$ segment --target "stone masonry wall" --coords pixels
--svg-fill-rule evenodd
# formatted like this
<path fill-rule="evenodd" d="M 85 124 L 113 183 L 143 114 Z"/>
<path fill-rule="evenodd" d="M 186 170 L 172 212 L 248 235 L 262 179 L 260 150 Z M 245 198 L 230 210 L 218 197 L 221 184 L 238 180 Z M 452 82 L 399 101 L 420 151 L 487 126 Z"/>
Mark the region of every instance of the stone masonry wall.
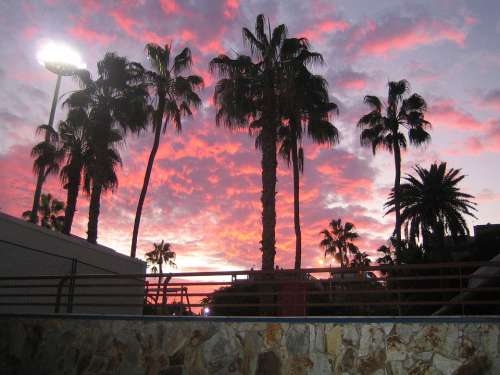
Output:
<path fill-rule="evenodd" d="M 389 322 L 369 323 L 342 321 L 318 321 L 313 323 L 303 320 L 245 321 L 146 319 L 48 318 L 0 317 L 0 374 L 121 374 L 174 375 L 243 374 L 247 375 L 352 374 L 414 374 L 500 374 L 500 320 L 486 322 Z"/>

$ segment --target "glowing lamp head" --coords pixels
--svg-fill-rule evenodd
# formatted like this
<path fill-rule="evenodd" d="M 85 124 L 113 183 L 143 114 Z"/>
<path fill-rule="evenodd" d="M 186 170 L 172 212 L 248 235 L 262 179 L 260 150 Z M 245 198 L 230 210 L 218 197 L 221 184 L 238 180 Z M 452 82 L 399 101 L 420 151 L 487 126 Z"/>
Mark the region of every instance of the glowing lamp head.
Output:
<path fill-rule="evenodd" d="M 204 316 L 208 316 L 210 313 L 210 308 L 208 307 L 204 307 L 203 310 L 203 314 Z"/>
<path fill-rule="evenodd" d="M 64 44 L 51 41 L 44 45 L 37 55 L 38 62 L 51 72 L 60 75 L 73 75 L 77 70 L 84 69 L 86 66 L 81 57 L 75 50 Z"/>

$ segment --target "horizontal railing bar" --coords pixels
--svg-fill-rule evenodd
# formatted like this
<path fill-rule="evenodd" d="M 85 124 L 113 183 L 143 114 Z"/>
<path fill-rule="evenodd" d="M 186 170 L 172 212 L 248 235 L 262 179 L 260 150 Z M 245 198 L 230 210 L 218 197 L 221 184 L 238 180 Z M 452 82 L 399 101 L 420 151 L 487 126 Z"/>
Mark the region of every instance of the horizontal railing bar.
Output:
<path fill-rule="evenodd" d="M 452 305 L 500 305 L 500 300 L 496 300 L 492 301 L 387 301 L 365 302 L 351 302 L 313 303 L 294 303 L 287 306 L 304 306 L 308 307 L 323 306 L 378 306 L 389 305 L 393 306 L 402 305 L 408 306 L 415 305 L 420 305 L 424 306 L 437 305 L 445 306 Z M 218 307 L 283 307 L 283 305 L 279 303 L 250 303 L 248 304 L 210 304 L 207 306 Z M 144 306 L 143 303 L 128 304 L 106 303 L 73 303 L 73 306 L 102 307 L 131 307 Z M 19 303 L 0 303 L 0 306 L 28 306 L 32 305 L 43 306 L 53 306 L 53 303 L 36 302 L 28 303 L 17 302 Z M 158 304 L 153 306 L 168 306 L 173 307 L 177 306 L 204 307 L 208 304 L 198 303 L 189 304 L 185 303 L 179 303 L 175 304 L 162 305 Z"/>
<path fill-rule="evenodd" d="M 415 289 L 388 289 L 362 290 L 340 290 L 318 291 L 304 291 L 304 295 L 339 295 L 362 294 L 385 294 L 408 293 L 438 293 L 461 292 L 500 292 L 500 287 L 472 288 L 457 288 L 439 288 L 427 289 L 423 288 Z M 297 295 L 297 292 L 290 291 L 262 292 L 227 292 L 229 293 L 209 291 L 205 292 L 181 293 L 182 292 L 174 293 L 171 292 L 164 294 L 160 291 L 159 296 L 168 297 L 199 297 L 213 295 L 218 297 L 241 296 L 266 296 Z M 69 296 L 80 297 L 155 297 L 159 294 L 154 290 L 147 293 L 122 293 L 118 294 L 110 293 L 100 293 L 70 294 L 64 293 L 58 295 L 61 297 L 67 297 Z M 0 294 L 0 298 L 13 297 L 56 297 L 58 294 L 34 293 L 26 293 L 24 294 Z"/>
<path fill-rule="evenodd" d="M 313 284 L 324 283 L 339 284 L 364 283 L 378 281 L 390 282 L 393 281 L 414 281 L 449 280 L 460 279 L 460 275 L 434 275 L 432 276 L 419 276 L 397 277 L 387 278 L 383 277 L 364 279 L 337 279 L 333 280 L 327 279 L 305 280 L 239 280 L 235 282 L 227 281 L 173 282 L 169 282 L 167 286 L 195 286 L 224 285 L 255 285 L 284 284 Z M 123 284 L 95 283 L 90 284 L 86 283 L 78 283 L 77 287 L 147 287 L 158 286 L 158 283 L 149 283 Z M 4 285 L 0 284 L 0 288 L 27 288 L 36 287 L 40 288 L 47 287 L 57 287 L 57 284 L 32 284 Z M 463 275 L 461 279 L 476 279 L 491 280 L 500 278 L 500 275 Z"/>
<path fill-rule="evenodd" d="M 214 276 L 262 275 L 280 275 L 289 274 L 322 273 L 353 274 L 360 272 L 379 271 L 398 271 L 461 268 L 490 267 L 500 267 L 500 262 L 457 262 L 441 263 L 419 264 L 382 265 L 358 267 L 355 269 L 335 267 L 336 268 L 307 268 L 297 271 L 292 269 L 286 270 L 275 270 L 271 271 L 253 270 L 217 271 L 194 272 L 174 273 L 152 274 L 77 274 L 73 276 L 75 279 L 98 278 L 140 278 L 177 277 Z M 41 279 L 50 279 L 59 278 L 68 275 L 34 275 L 30 276 L 1 276 L 0 280 L 18 280 Z"/>

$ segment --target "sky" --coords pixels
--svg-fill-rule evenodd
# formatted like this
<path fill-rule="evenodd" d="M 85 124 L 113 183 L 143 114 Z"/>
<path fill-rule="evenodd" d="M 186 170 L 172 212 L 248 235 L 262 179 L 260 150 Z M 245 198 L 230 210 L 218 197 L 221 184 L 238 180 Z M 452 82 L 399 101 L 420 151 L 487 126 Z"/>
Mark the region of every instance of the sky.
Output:
<path fill-rule="evenodd" d="M 315 70 L 327 78 L 332 99 L 339 105 L 340 113 L 332 119 L 342 135 L 340 144 L 332 148 L 305 143 L 305 167 L 301 182 L 301 215 L 303 239 L 303 265 L 307 267 L 331 264 L 319 247 L 320 233 L 334 217 L 354 223 L 360 236 L 359 247 L 375 257 L 377 248 L 387 240 L 393 226 L 393 216 L 384 216 L 383 205 L 394 179 L 393 158 L 383 150 L 373 157 L 371 150 L 360 146 L 357 120 L 369 110 L 363 103 L 364 95 L 371 94 L 386 98 L 388 81 L 408 79 L 413 92 L 421 94 L 429 103 L 427 118 L 432 124 L 432 142 L 424 147 L 409 149 L 403 156 L 403 174 L 410 173 L 416 164 L 427 167 L 434 162 L 446 161 L 451 168 L 461 168 L 466 177 L 461 184 L 463 191 L 474 195 L 478 205 L 477 219 L 468 219 L 469 225 L 500 222 L 500 42 L 500 2 L 492 0 L 363 1 L 359 0 L 315 1 L 161 0 L 123 1 L 3 0 L 0 4 L 0 124 L 0 210 L 16 217 L 31 206 L 35 182 L 29 150 L 38 139 L 34 129 L 47 121 L 56 77 L 37 63 L 36 52 L 50 40 L 65 42 L 80 52 L 90 71 L 95 74 L 96 62 L 110 50 L 147 66 L 144 51 L 145 43 L 172 44 L 175 52 L 189 46 L 193 54 L 193 72 L 204 77 L 203 104 L 191 118 L 184 120 L 182 133 L 178 134 L 170 127 L 162 137 L 142 217 L 138 251 L 139 256 L 152 249 L 152 243 L 164 240 L 171 243 L 177 254 L 178 271 L 260 268 L 261 206 L 260 154 L 254 147 L 254 140 L 244 131 L 234 132 L 215 126 L 212 96 L 216 78 L 208 73 L 208 62 L 219 54 L 247 53 L 241 38 L 241 27 L 253 29 L 256 15 L 263 13 L 269 17 L 272 27 L 285 22 L 290 36 L 308 37 L 314 50 L 323 54 L 325 64 Z M 118 189 L 102 198 L 98 242 L 125 254 L 129 253 L 135 210 L 153 138 L 150 131 L 138 136 L 128 136 L 125 146 L 120 149 L 123 160 Z M 277 265 L 286 268 L 293 267 L 294 251 L 292 175 L 285 161 L 279 160 L 277 198 Z M 73 233 L 85 238 L 88 210 L 88 197 L 80 194 Z M 56 176 L 48 179 L 43 190 L 65 201 L 65 193 Z M 64 77 L 61 89 L 63 95 L 78 88 L 77 82 Z M 65 110 L 58 106 L 55 123 L 65 118 Z"/>

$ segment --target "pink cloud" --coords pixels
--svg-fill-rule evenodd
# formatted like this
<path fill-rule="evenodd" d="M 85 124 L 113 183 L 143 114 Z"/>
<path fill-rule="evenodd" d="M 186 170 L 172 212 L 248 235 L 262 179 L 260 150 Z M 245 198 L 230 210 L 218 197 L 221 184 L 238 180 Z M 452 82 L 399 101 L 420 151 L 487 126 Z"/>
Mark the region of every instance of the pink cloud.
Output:
<path fill-rule="evenodd" d="M 103 46 L 107 46 L 116 39 L 116 36 L 98 32 L 88 28 L 82 24 L 77 24 L 69 29 L 68 32 L 74 37 L 88 43 L 97 43 Z"/>
<path fill-rule="evenodd" d="M 238 13 L 240 4 L 239 5 L 239 0 L 227 0 L 225 1 L 224 10 L 224 17 L 228 18 L 229 19 L 234 19 Z"/>
<path fill-rule="evenodd" d="M 429 45 L 445 41 L 451 42 L 461 47 L 464 46 L 467 35 L 465 31 L 449 23 L 440 20 L 427 18 L 413 19 L 402 17 L 396 18 L 387 18 L 383 22 L 378 23 L 372 20 L 366 22 L 353 29 L 347 40 L 346 47 L 354 56 L 369 55 L 378 55 L 385 56 L 392 52 L 413 49 L 419 46 Z"/>
<path fill-rule="evenodd" d="M 428 111 L 427 119 L 436 127 L 440 127 L 442 126 L 459 130 L 477 130 L 484 126 L 483 124 L 472 115 L 460 109 L 457 109 L 455 103 L 450 100 L 440 100 L 433 102 Z"/>
<path fill-rule="evenodd" d="M 328 34 L 337 31 L 344 31 L 348 29 L 350 25 L 347 21 L 341 20 L 325 20 L 308 29 L 305 30 L 299 35 L 307 38 L 312 41 L 316 41 L 322 39 Z"/>

